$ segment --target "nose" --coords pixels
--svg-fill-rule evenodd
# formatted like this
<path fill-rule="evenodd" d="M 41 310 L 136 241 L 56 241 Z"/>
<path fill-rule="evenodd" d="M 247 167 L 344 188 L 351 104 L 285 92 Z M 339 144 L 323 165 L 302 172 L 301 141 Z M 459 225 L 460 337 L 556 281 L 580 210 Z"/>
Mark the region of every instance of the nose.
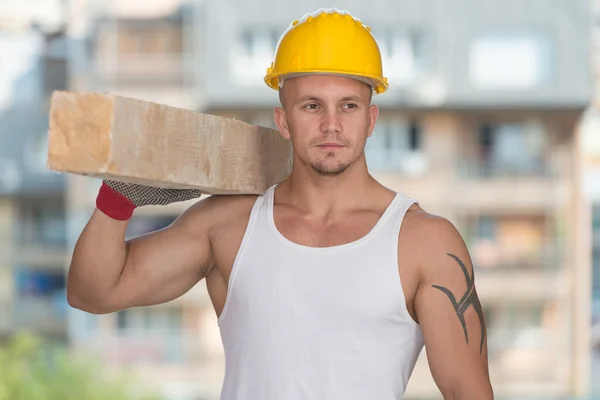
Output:
<path fill-rule="evenodd" d="M 321 128 L 322 132 L 326 134 L 337 133 L 341 132 L 341 128 L 342 126 L 341 121 L 341 117 L 335 108 L 328 108 L 322 115 Z"/>

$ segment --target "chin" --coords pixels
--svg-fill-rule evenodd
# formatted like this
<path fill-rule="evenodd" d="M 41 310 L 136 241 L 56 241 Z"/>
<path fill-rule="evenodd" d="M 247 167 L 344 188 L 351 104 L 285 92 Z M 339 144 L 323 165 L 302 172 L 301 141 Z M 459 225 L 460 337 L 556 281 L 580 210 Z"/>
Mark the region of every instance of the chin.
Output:
<path fill-rule="evenodd" d="M 343 163 L 336 163 L 318 162 L 311 165 L 314 171 L 318 173 L 323 176 L 337 176 L 343 173 L 349 166 L 349 164 Z"/>

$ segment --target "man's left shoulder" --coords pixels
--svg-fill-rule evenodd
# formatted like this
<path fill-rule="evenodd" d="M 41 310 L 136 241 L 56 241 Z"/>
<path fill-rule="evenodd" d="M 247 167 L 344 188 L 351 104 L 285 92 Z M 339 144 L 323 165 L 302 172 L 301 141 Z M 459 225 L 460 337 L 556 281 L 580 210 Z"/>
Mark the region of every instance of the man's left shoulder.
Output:
<path fill-rule="evenodd" d="M 430 213 L 422 209 L 419 205 L 415 203 L 408 210 L 405 215 L 402 228 L 410 232 L 410 236 L 415 240 L 414 245 L 419 244 L 431 246 L 432 245 L 443 245 L 448 241 L 458 240 L 462 241 L 461 236 L 456 226 L 448 218 L 438 215 Z"/>
<path fill-rule="evenodd" d="M 440 262 L 448 262 L 448 257 L 457 258 L 470 262 L 467 247 L 458 229 L 453 222 L 446 217 L 430 213 L 422 209 L 418 205 L 414 204 L 407 212 L 404 218 L 403 225 L 404 234 L 401 233 L 399 240 L 404 241 L 403 246 L 412 250 L 415 257 L 414 260 L 418 262 L 420 268 L 428 269 L 440 264 Z"/>

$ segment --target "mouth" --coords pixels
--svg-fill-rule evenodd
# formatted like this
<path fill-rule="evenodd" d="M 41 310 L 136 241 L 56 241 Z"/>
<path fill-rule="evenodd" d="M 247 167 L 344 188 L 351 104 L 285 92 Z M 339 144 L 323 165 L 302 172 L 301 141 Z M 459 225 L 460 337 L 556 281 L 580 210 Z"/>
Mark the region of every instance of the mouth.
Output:
<path fill-rule="evenodd" d="M 341 149 L 346 146 L 344 146 L 336 142 L 325 142 L 318 145 L 316 146 L 319 148 L 325 150 L 330 150 L 328 151 L 334 150 Z"/>

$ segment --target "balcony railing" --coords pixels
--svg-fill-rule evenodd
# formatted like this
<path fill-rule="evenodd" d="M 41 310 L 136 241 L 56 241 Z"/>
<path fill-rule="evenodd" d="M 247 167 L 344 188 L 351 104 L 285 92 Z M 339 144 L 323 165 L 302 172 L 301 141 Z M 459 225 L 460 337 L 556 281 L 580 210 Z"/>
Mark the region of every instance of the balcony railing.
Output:
<path fill-rule="evenodd" d="M 533 273 L 552 273 L 557 271 L 561 268 L 564 252 L 564 245 L 560 239 L 547 239 L 540 245 L 526 245 L 516 239 L 513 241 L 514 245 L 508 244 L 501 244 L 496 240 L 486 240 L 477 238 L 468 240 L 468 244 L 475 269 L 481 274 L 494 273 L 528 272 Z"/>
<path fill-rule="evenodd" d="M 555 378 L 558 371 L 557 365 L 565 364 L 569 359 L 569 354 L 565 353 L 565 349 L 558 347 L 556 341 L 551 332 L 539 326 L 532 326 L 519 329 L 515 328 L 488 328 L 488 348 L 490 363 L 499 375 L 516 382 L 520 380 L 541 379 L 550 379 Z"/>
<path fill-rule="evenodd" d="M 184 85 L 190 75 L 185 67 L 186 65 L 181 54 L 128 54 L 130 55 L 97 60 L 93 64 L 93 75 L 96 83 L 103 85 L 128 85 L 133 84 L 172 85 L 179 86 Z"/>
<path fill-rule="evenodd" d="M 458 177 L 465 179 L 485 179 L 508 178 L 557 178 L 558 176 L 550 164 L 542 161 L 534 161 L 524 164 L 512 164 L 505 162 L 482 161 L 463 159 L 457 164 Z"/>
<path fill-rule="evenodd" d="M 26 296 L 17 296 L 4 302 L 4 304 L 0 304 L 2 310 L 0 313 L 0 325 L 6 330 L 13 332 L 24 330 L 32 331 L 38 333 L 52 335 L 61 335 L 66 334 L 67 328 L 67 306 L 66 299 L 64 294 L 57 294 L 54 296 L 34 297 Z"/>
<path fill-rule="evenodd" d="M 177 365 L 186 364 L 195 365 L 200 364 L 203 358 L 201 338 L 198 331 L 174 329 L 129 329 L 106 332 L 100 331 L 94 340 L 88 344 L 105 357 L 106 361 L 117 364 L 147 363 L 152 364 L 172 364 Z"/>

